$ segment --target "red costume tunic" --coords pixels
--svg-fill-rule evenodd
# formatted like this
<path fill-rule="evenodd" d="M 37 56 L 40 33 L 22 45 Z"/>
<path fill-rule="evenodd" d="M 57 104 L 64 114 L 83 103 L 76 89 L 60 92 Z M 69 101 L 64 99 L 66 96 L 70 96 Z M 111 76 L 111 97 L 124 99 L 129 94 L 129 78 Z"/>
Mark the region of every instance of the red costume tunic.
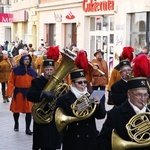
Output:
<path fill-rule="evenodd" d="M 28 101 L 27 100 L 26 96 L 29 88 L 30 88 L 32 79 L 34 79 L 36 76 L 37 75 L 35 71 L 30 67 L 26 68 L 23 66 L 19 66 L 15 68 L 14 68 L 10 75 L 7 88 L 7 93 L 6 95 L 10 97 L 13 96 L 12 99 L 10 107 L 10 110 L 15 113 L 20 113 L 18 112 L 26 113 L 30 113 L 31 111 L 32 103 Z"/>

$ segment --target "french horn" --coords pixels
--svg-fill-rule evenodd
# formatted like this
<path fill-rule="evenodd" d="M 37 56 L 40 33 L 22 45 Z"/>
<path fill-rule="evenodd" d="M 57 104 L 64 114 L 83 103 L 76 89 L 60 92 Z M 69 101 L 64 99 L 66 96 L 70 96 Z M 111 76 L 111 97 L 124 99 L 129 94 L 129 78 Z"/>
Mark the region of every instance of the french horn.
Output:
<path fill-rule="evenodd" d="M 64 108 L 59 107 L 56 109 L 55 116 L 55 121 L 57 129 L 61 134 L 65 129 L 66 126 L 71 123 L 77 121 L 83 120 L 88 118 L 94 113 L 96 108 L 96 103 L 95 105 L 92 99 L 89 99 L 89 95 L 87 94 L 84 95 L 80 97 L 82 98 L 77 99 L 71 106 L 72 111 L 74 115 L 75 116 L 67 116 L 64 110 L 62 109 Z"/>
<path fill-rule="evenodd" d="M 112 139 L 111 137 L 112 145 L 112 150 L 125 150 L 131 148 L 139 148 L 146 147 L 150 146 L 150 112 L 147 112 L 139 114 L 133 116 L 126 125 L 126 127 L 128 134 L 132 141 L 126 141 L 119 137 L 119 136 L 115 130 L 112 131 Z"/>

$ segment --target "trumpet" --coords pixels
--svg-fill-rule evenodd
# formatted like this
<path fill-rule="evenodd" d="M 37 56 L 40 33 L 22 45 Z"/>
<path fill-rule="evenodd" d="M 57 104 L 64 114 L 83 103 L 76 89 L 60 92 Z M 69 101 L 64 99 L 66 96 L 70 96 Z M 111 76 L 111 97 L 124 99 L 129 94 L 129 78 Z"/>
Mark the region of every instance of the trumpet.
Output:
<path fill-rule="evenodd" d="M 64 49 L 64 51 L 75 58 L 77 55 L 77 54 L 68 49 Z M 104 72 L 99 69 L 96 70 L 102 75 L 99 75 L 99 77 L 104 76 L 106 74 Z M 90 62 L 88 62 L 89 66 L 93 68 L 94 65 Z"/>

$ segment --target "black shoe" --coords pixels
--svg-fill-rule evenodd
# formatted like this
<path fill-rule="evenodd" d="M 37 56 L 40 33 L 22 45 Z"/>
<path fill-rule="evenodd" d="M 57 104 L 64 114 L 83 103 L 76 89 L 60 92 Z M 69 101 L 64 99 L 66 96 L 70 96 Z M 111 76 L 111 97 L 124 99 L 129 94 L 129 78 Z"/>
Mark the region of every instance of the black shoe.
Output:
<path fill-rule="evenodd" d="M 5 100 L 8 102 L 9 102 L 9 99 Z"/>
<path fill-rule="evenodd" d="M 4 99 L 3 102 L 4 103 L 8 102 Z"/>
<path fill-rule="evenodd" d="M 15 124 L 14 129 L 14 131 L 19 131 L 19 125 L 17 124 Z"/>
<path fill-rule="evenodd" d="M 27 130 L 26 131 L 27 136 L 28 135 L 32 135 L 34 133 L 29 129 Z"/>

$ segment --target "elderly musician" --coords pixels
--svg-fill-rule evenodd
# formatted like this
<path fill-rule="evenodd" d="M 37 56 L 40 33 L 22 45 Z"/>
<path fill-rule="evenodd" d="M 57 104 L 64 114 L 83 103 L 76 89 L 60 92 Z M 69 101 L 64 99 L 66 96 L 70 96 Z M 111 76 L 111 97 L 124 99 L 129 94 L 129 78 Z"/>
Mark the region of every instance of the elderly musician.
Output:
<path fill-rule="evenodd" d="M 150 143 L 147 145 L 143 144 L 143 146 L 138 143 L 137 144 L 137 140 L 142 143 L 149 138 L 149 133 L 146 134 L 147 130 L 145 129 L 149 129 L 149 124 L 147 123 L 146 125 L 145 117 L 147 116 L 140 116 L 139 119 L 135 120 L 135 122 L 132 122 L 131 118 L 138 114 L 141 114 L 146 112 L 149 111 L 148 105 L 147 104 L 149 96 L 148 92 L 147 79 L 146 77 L 134 77 L 129 79 L 127 83 L 128 85 L 128 93 L 127 91 L 128 98 L 122 105 L 111 110 L 107 112 L 107 117 L 104 123 L 101 131 L 98 137 L 96 142 L 96 146 L 95 150 L 116 150 L 122 147 L 125 149 L 138 150 L 149 150 L 150 148 Z M 133 132 L 133 138 L 130 138 L 131 134 L 132 133 L 128 134 L 129 131 Z M 119 137 L 123 142 L 119 141 L 118 143 L 118 141 Z M 141 133 L 138 137 L 137 134 L 141 132 Z M 140 129 L 140 126 L 144 126 L 142 127 Z M 130 124 L 127 123 L 130 121 Z M 130 144 L 128 144 L 129 142 L 130 140 Z"/>
<path fill-rule="evenodd" d="M 106 102 L 110 105 L 113 105 L 113 100 L 111 98 L 111 87 L 113 84 L 121 79 L 120 70 L 120 66 L 119 64 L 117 65 L 115 66 L 112 71 L 110 77 L 107 88 L 108 94 L 108 102 Z M 119 62 L 120 64 L 120 61 L 125 60 L 129 60 L 130 62 L 131 63 L 134 57 L 134 49 L 131 47 L 129 46 L 127 47 L 128 46 L 124 47 L 120 56 L 119 57 Z"/>
<path fill-rule="evenodd" d="M 40 150 L 38 149 L 45 150 L 55 150 L 60 148 L 61 144 L 60 135 L 56 128 L 54 120 L 49 123 L 45 124 L 40 123 L 42 124 L 37 123 L 34 119 L 33 130 L 33 150 Z M 44 88 L 48 82 L 52 77 L 54 73 L 54 65 L 55 63 L 53 59 L 45 59 L 42 64 L 43 66 L 43 75 L 32 80 L 32 84 L 28 92 L 27 96 L 28 100 L 35 103 L 36 104 L 37 102 L 41 102 L 44 97 L 49 101 L 53 101 L 53 97 L 50 91 L 43 91 Z"/>
<path fill-rule="evenodd" d="M 83 69 L 79 69 L 75 70 L 70 73 L 71 77 L 72 83 L 70 87 L 70 91 L 67 93 L 63 95 L 58 98 L 58 103 L 57 107 L 55 114 L 55 120 L 60 119 L 60 116 L 58 112 L 61 108 L 65 111 L 66 115 L 70 117 L 77 118 L 76 116 L 79 112 L 79 117 L 81 116 L 82 118 L 82 111 L 84 116 L 84 112 L 88 111 L 92 114 L 86 118 L 83 117 L 83 119 L 78 119 L 74 122 L 70 122 L 66 127 L 66 128 L 60 131 L 64 131 L 62 145 L 62 150 L 94 150 L 94 144 L 96 139 L 98 135 L 98 132 L 96 126 L 95 118 L 99 119 L 103 119 L 104 118 L 106 113 L 104 103 L 104 95 L 101 100 L 97 97 L 93 97 L 94 103 L 88 103 L 86 97 L 86 95 L 89 99 L 89 94 L 87 90 L 87 81 L 85 77 L 85 73 Z M 78 101 L 81 102 L 79 105 L 76 105 L 76 101 L 78 103 Z M 56 125 L 59 127 L 61 125 Z M 74 110 L 77 108 L 77 111 Z M 56 124 L 58 124 L 57 121 L 56 122 Z"/>
<path fill-rule="evenodd" d="M 127 81 L 131 75 L 132 69 L 129 61 L 128 60 L 124 60 L 119 63 L 120 67 L 120 71 L 121 79 L 113 84 L 111 87 L 111 97 L 114 105 L 117 106 L 121 105 L 127 98 L 127 92 L 128 88 L 127 85 Z"/>

